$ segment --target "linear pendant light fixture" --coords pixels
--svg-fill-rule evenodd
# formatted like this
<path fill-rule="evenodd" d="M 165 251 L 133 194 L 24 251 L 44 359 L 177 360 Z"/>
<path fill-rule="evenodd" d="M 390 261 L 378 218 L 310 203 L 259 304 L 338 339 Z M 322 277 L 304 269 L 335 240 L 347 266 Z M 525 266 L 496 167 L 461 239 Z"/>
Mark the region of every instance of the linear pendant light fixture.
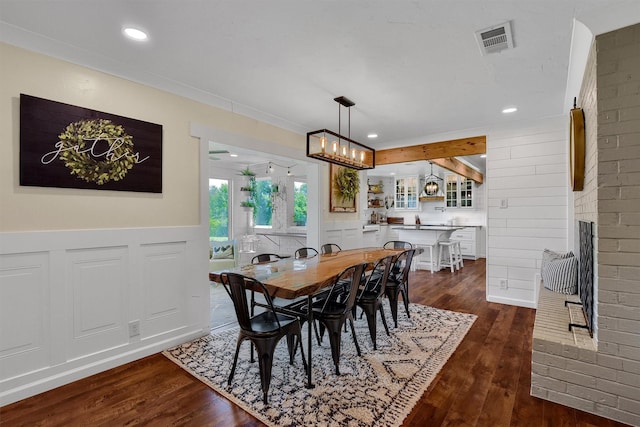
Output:
<path fill-rule="evenodd" d="M 375 166 L 375 149 L 368 147 L 355 141 L 350 138 L 350 108 L 356 104 L 343 96 L 333 98 L 339 105 L 338 111 L 339 115 L 339 126 L 338 133 L 325 129 L 315 131 L 307 133 L 307 157 L 315 158 L 324 161 L 358 170 L 373 169 Z M 347 137 L 341 135 L 341 106 L 346 107 L 349 114 L 348 133 Z"/>

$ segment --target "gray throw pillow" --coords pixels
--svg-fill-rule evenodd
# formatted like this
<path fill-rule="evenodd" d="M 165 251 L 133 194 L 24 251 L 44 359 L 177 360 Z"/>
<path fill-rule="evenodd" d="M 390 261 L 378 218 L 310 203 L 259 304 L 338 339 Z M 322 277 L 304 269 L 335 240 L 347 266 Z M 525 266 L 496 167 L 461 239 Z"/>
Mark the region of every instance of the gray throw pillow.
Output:
<path fill-rule="evenodd" d="M 572 255 L 569 257 L 551 260 L 545 265 L 542 271 L 542 276 L 544 287 L 550 290 L 564 294 L 577 294 L 578 265 L 578 261 L 576 257 Z"/>

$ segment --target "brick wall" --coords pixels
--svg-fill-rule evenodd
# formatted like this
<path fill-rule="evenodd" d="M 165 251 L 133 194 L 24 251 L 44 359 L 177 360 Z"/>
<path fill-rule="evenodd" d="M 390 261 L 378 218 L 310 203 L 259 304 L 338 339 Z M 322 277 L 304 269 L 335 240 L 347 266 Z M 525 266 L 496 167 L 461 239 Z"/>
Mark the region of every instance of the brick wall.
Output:
<path fill-rule="evenodd" d="M 586 128 L 586 166 L 585 189 L 574 198 L 575 219 L 595 222 L 595 278 L 597 309 L 597 350 L 559 341 L 550 334 L 534 330 L 532 373 L 532 395 L 640 427 L 640 53 L 640 24 L 597 36 L 588 62 L 579 102 L 585 112 Z M 563 298 L 551 295 L 551 300 Z M 549 305 L 549 301 L 541 301 L 542 305 Z"/>
<path fill-rule="evenodd" d="M 636 25 L 598 36 L 596 40 L 597 58 L 598 130 L 597 148 L 598 164 L 598 220 L 597 224 L 598 244 L 598 309 L 599 315 L 598 354 L 607 355 L 616 374 L 616 379 L 596 381 L 598 389 L 618 395 L 618 409 L 635 414 L 634 422 L 640 426 L 640 52 L 640 23 Z"/>

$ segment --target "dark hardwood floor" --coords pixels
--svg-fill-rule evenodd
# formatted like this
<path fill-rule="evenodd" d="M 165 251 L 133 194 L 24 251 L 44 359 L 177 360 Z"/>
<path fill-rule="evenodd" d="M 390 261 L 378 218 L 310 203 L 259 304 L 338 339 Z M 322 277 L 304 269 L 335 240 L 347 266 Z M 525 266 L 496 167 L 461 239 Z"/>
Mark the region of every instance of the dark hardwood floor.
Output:
<path fill-rule="evenodd" d="M 615 422 L 530 396 L 531 340 L 535 310 L 485 302 L 485 263 L 483 259 L 477 261 L 465 261 L 465 267 L 457 273 L 418 271 L 411 275 L 411 301 L 444 309 L 477 314 L 478 318 L 466 337 L 430 386 L 405 422 L 406 426 L 624 426 Z M 0 426 L 120 426 L 126 425 L 255 426 L 262 424 L 161 355 L 157 354 L 145 358 L 1 408 Z"/>

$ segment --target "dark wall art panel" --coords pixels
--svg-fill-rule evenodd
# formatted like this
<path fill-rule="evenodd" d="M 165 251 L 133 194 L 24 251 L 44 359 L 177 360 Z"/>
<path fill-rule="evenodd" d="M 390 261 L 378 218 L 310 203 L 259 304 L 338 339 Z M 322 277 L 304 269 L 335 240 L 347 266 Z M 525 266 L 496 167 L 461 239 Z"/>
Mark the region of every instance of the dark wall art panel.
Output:
<path fill-rule="evenodd" d="M 20 98 L 20 186 L 31 186 L 72 188 L 162 193 L 162 125 L 147 122 L 22 94 Z"/>

